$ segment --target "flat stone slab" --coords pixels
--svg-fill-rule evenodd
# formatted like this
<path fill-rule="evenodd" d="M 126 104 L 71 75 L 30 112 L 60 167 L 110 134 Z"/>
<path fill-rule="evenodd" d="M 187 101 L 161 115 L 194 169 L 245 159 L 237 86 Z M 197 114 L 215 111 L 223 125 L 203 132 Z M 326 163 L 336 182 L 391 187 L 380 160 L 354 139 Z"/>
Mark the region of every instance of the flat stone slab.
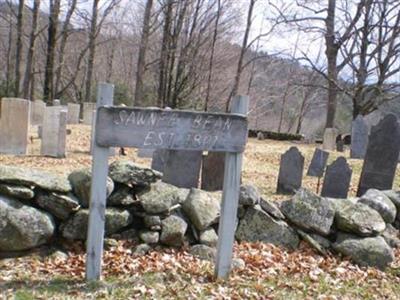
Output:
<path fill-rule="evenodd" d="M 316 148 L 313 155 L 307 174 L 307 176 L 320 177 L 322 177 L 324 173 L 329 155 L 329 152 L 324 151 L 320 149 Z"/>
<path fill-rule="evenodd" d="M 363 159 L 365 156 L 367 148 L 368 142 L 368 127 L 364 119 L 360 114 L 352 123 L 351 145 L 350 152 L 350 157 L 354 159 Z"/>
<path fill-rule="evenodd" d="M 288 151 L 284 153 L 281 157 L 277 189 L 277 193 L 282 194 L 294 194 L 297 190 L 301 188 L 304 164 L 304 157 L 296 147 L 291 147 Z"/>

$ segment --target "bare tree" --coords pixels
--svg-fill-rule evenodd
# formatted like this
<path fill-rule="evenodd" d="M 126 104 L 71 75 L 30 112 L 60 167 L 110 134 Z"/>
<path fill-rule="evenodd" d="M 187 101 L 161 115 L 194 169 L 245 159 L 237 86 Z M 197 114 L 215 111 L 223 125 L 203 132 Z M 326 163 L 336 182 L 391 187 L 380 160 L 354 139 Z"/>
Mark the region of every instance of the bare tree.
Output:
<path fill-rule="evenodd" d="M 17 30 L 16 47 L 15 64 L 14 93 L 15 97 L 18 97 L 20 92 L 20 87 L 21 67 L 22 51 L 23 45 L 22 41 L 23 37 L 23 25 L 24 11 L 24 7 L 25 5 L 24 0 L 19 0 L 18 8 L 17 21 Z"/>

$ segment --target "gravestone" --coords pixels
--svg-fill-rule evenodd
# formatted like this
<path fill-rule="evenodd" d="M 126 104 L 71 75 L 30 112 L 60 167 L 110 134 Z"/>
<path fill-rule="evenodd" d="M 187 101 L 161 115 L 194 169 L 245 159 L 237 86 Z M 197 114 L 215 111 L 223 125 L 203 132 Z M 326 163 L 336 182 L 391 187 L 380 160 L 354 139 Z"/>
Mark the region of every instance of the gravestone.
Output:
<path fill-rule="evenodd" d="M 304 158 L 303 156 L 296 147 L 292 147 L 281 156 L 279 172 L 277 189 L 277 193 L 282 194 L 293 194 L 301 187 L 302 181 L 303 172 L 304 164 Z"/>
<path fill-rule="evenodd" d="M 24 99 L 14 98 L 2 98 L 0 105 L 0 153 L 8 154 L 21 155 L 26 154 L 28 141 L 28 134 L 30 114 L 30 101 Z"/>
<path fill-rule="evenodd" d="M 341 138 L 337 140 L 336 143 L 336 151 L 340 152 L 344 152 L 344 142 Z"/>
<path fill-rule="evenodd" d="M 84 103 L 83 104 L 83 124 L 88 125 L 92 125 L 93 121 L 93 112 L 96 108 L 96 103 L 86 102 Z"/>
<path fill-rule="evenodd" d="M 53 102 L 53 106 L 60 106 L 61 104 L 61 103 L 60 99 L 54 99 Z"/>
<path fill-rule="evenodd" d="M 309 168 L 307 172 L 307 176 L 320 177 L 322 177 L 324 173 L 327 162 L 329 156 L 329 152 L 324 151 L 320 149 L 316 148 L 313 155 Z"/>
<path fill-rule="evenodd" d="M 347 198 L 351 180 L 352 171 L 344 157 L 338 157 L 332 164 L 327 167 L 322 189 L 321 194 L 322 197 L 341 198 Z"/>
<path fill-rule="evenodd" d="M 387 114 L 376 126 L 372 127 L 369 139 L 357 193 L 357 196 L 362 196 L 368 189 L 373 188 L 380 190 L 388 190 L 392 188 L 400 150 L 400 127 L 396 116 L 392 114 Z"/>
<path fill-rule="evenodd" d="M 41 155 L 46 156 L 61 158 L 65 157 L 66 150 L 66 135 L 67 115 L 67 111 L 60 106 L 49 106 L 51 107 L 46 107 L 42 129 Z"/>
<path fill-rule="evenodd" d="M 68 110 L 67 119 L 67 124 L 79 124 L 80 116 L 80 104 L 72 103 L 68 103 L 67 106 Z"/>
<path fill-rule="evenodd" d="M 338 130 L 335 128 L 326 128 L 324 133 L 323 140 L 323 149 L 326 150 L 334 151 L 336 147 L 336 138 L 338 135 Z"/>
<path fill-rule="evenodd" d="M 222 190 L 223 185 L 224 171 L 224 166 L 225 154 L 216 152 L 208 152 L 208 155 L 204 156 L 203 159 L 201 181 L 201 189 L 208 191 L 213 191 Z"/>
<path fill-rule="evenodd" d="M 168 150 L 162 149 L 158 149 L 154 150 L 152 158 L 151 168 L 162 173 L 164 172 L 164 168 L 168 153 Z"/>
<path fill-rule="evenodd" d="M 163 177 L 162 181 L 176 186 L 182 188 L 197 188 L 199 183 L 200 170 L 201 166 L 202 156 L 202 151 L 171 150 L 169 150 L 166 159 L 164 167 Z"/>
<path fill-rule="evenodd" d="M 357 117 L 352 123 L 351 145 L 350 152 L 350 157 L 356 159 L 363 159 L 365 155 L 367 149 L 368 141 L 368 127 L 364 119 L 361 115 L 358 115 Z"/>
<path fill-rule="evenodd" d="M 42 125 L 43 121 L 44 113 L 46 107 L 46 103 L 44 101 L 40 100 L 36 100 L 31 102 L 31 106 L 30 117 L 31 125 L 35 126 Z"/>

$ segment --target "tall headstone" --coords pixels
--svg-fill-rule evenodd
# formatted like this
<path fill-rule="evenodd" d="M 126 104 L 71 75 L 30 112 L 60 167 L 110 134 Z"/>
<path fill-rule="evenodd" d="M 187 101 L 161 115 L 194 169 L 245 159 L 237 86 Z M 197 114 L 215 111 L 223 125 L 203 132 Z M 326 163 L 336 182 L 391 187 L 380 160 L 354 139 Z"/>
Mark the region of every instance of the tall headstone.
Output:
<path fill-rule="evenodd" d="M 350 157 L 356 159 L 363 159 L 366 153 L 368 142 L 368 127 L 364 119 L 361 115 L 358 115 L 356 119 L 352 122 L 351 147 L 350 150 Z"/>
<path fill-rule="evenodd" d="M 326 128 L 324 133 L 323 140 L 323 149 L 325 150 L 334 151 L 336 148 L 336 139 L 338 135 L 338 130 L 335 128 Z"/>
<path fill-rule="evenodd" d="M 303 172 L 304 164 L 304 157 L 296 147 L 292 147 L 281 156 L 281 157 L 277 189 L 277 193 L 282 194 L 293 194 L 301 187 L 302 181 Z"/>
<path fill-rule="evenodd" d="M 200 172 L 202 157 L 202 151 L 169 150 L 166 158 L 163 175 L 163 181 L 170 184 L 183 188 L 196 188 L 198 187 Z"/>
<path fill-rule="evenodd" d="M 65 157 L 66 150 L 66 136 L 67 114 L 66 110 L 59 106 L 49 106 L 51 107 L 46 107 L 42 129 L 41 155 L 60 158 Z"/>
<path fill-rule="evenodd" d="M 46 107 L 46 103 L 44 101 L 40 100 L 36 100 L 31 102 L 31 106 L 30 117 L 31 125 L 35 126 L 42 125 L 43 121 L 44 113 Z"/>
<path fill-rule="evenodd" d="M 79 124 L 80 110 L 80 104 L 72 103 L 68 103 L 67 105 L 68 109 L 67 120 L 67 124 Z"/>
<path fill-rule="evenodd" d="M 395 115 L 391 114 L 387 114 L 376 126 L 372 127 L 369 139 L 357 193 L 357 197 L 363 195 L 368 189 L 373 188 L 380 190 L 387 190 L 392 188 L 400 150 L 400 126 Z"/>
<path fill-rule="evenodd" d="M 26 154 L 28 141 L 28 133 L 30 114 L 30 101 L 24 99 L 14 98 L 2 98 L 0 106 L 0 153 L 9 154 L 22 155 Z"/>
<path fill-rule="evenodd" d="M 167 159 L 168 151 L 169 150 L 161 149 L 157 149 L 153 152 L 152 159 L 151 168 L 162 173 L 164 172 L 164 167 Z"/>
<path fill-rule="evenodd" d="M 322 177 L 324 173 L 329 155 L 329 152 L 324 151 L 320 149 L 316 148 L 313 155 L 309 168 L 307 172 L 307 176 L 320 177 Z"/>
<path fill-rule="evenodd" d="M 345 158 L 343 157 L 339 157 L 330 165 L 327 168 L 325 176 L 321 193 L 321 196 L 325 197 L 338 198 L 347 198 L 351 180 L 352 171 Z"/>
<path fill-rule="evenodd" d="M 85 102 L 84 104 L 83 102 L 83 124 L 88 125 L 92 125 L 93 119 L 93 110 L 94 112 L 96 108 L 96 104 L 94 103 Z"/>
<path fill-rule="evenodd" d="M 222 190 L 223 186 L 224 171 L 225 161 L 225 153 L 215 152 L 208 152 L 208 154 L 203 157 L 202 169 L 201 182 L 201 189 L 208 191 L 213 191 Z"/>

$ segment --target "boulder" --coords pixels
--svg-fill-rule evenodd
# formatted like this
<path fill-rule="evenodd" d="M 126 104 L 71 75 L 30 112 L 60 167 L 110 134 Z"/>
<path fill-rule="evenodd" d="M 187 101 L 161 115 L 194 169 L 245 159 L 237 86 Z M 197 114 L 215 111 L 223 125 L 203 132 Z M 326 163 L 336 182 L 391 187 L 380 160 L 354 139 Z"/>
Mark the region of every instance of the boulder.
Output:
<path fill-rule="evenodd" d="M 360 237 L 349 234 L 339 233 L 336 242 L 332 245 L 335 250 L 340 253 L 351 258 L 354 262 L 362 266 L 370 266 L 380 268 L 378 269 L 383 269 L 389 265 L 394 259 L 394 255 L 392 250 L 389 246 L 385 241 L 383 237 L 379 236 L 375 237 Z"/>
<path fill-rule="evenodd" d="M 0 194 L 17 198 L 18 199 L 28 200 L 34 198 L 34 192 L 31 188 L 23 186 L 18 185 L 4 184 L 0 184 Z"/>
<path fill-rule="evenodd" d="M 382 191 L 392 202 L 395 206 L 397 210 L 397 211 L 399 215 L 400 209 L 400 193 L 399 191 L 389 190 L 385 190 L 387 191 Z"/>
<path fill-rule="evenodd" d="M 257 188 L 251 185 L 243 185 L 240 187 L 239 200 L 239 205 L 248 206 L 253 206 L 259 203 L 260 195 Z"/>
<path fill-rule="evenodd" d="M 377 211 L 362 203 L 358 202 L 358 203 L 349 205 L 345 207 L 341 210 L 336 211 L 335 218 L 335 223 L 337 228 L 342 231 L 356 234 L 362 236 L 375 236 L 384 231 L 386 226 L 385 222 L 381 216 Z"/>
<path fill-rule="evenodd" d="M 128 206 L 133 204 L 137 202 L 135 198 L 133 190 L 129 186 L 123 185 L 117 185 L 119 186 L 115 187 L 113 192 L 107 199 L 107 206 Z"/>
<path fill-rule="evenodd" d="M 143 243 L 141 244 L 140 244 L 135 248 L 134 253 L 135 255 L 142 256 L 146 255 L 151 249 L 152 249 L 150 245 Z"/>
<path fill-rule="evenodd" d="M 76 195 L 80 202 L 80 205 L 84 208 L 88 208 L 90 201 L 91 179 L 91 170 L 88 168 L 84 169 L 78 170 L 72 172 L 68 177 L 69 180 L 72 186 L 73 192 Z M 114 188 L 114 184 L 112 180 L 108 176 L 107 181 L 107 198 L 111 194 Z"/>
<path fill-rule="evenodd" d="M 171 215 L 162 221 L 162 229 L 160 238 L 160 242 L 166 245 L 171 246 L 181 246 L 184 241 L 184 236 L 187 229 L 188 225 L 185 220 L 180 217 L 175 215 Z"/>
<path fill-rule="evenodd" d="M 260 209 L 254 208 L 249 208 L 246 213 L 243 219 L 240 221 L 239 226 L 236 232 L 236 239 L 240 241 L 256 242 L 259 241 L 286 247 L 292 249 L 298 248 L 299 240 L 297 233 L 289 226 L 284 221 L 275 219 Z"/>
<path fill-rule="evenodd" d="M 64 238 L 75 240 L 86 240 L 87 235 L 88 223 L 89 209 L 81 209 L 61 225 L 61 231 Z M 115 233 L 128 226 L 131 222 L 132 218 L 128 210 L 113 208 L 107 208 L 105 214 L 105 235 L 111 235 Z"/>
<path fill-rule="evenodd" d="M 159 232 L 153 231 L 144 230 L 139 233 L 139 236 L 142 241 L 147 244 L 155 244 L 159 242 L 159 238 L 160 238 Z"/>
<path fill-rule="evenodd" d="M 282 203 L 281 208 L 282 213 L 293 223 L 302 229 L 309 230 L 322 235 L 328 235 L 334 220 L 335 210 L 330 201 L 311 192 L 301 188 L 293 197 L 292 199 Z"/>
<path fill-rule="evenodd" d="M 39 206 L 61 220 L 66 220 L 70 214 L 77 211 L 80 207 L 78 199 L 71 193 L 67 195 L 51 192 L 53 193 L 48 193 L 42 192 L 36 197 L 36 201 Z"/>
<path fill-rule="evenodd" d="M 260 202 L 259 203 L 261 208 L 266 212 L 275 218 L 283 220 L 285 217 L 277 206 L 271 201 L 267 200 L 263 198 L 260 198 Z"/>
<path fill-rule="evenodd" d="M 386 228 L 384 232 L 383 231 L 382 236 L 385 240 L 388 245 L 393 248 L 400 248 L 400 231 L 394 227 L 390 224 L 386 224 Z"/>
<path fill-rule="evenodd" d="M 52 238 L 55 230 L 55 224 L 52 216 L 47 213 L 30 206 L 25 205 L 18 201 L 6 196 L 0 196 L 0 251 L 8 252 L 26 250 L 45 244 Z"/>
<path fill-rule="evenodd" d="M 190 249 L 190 254 L 203 260 L 205 260 L 214 261 L 216 256 L 216 249 L 205 245 L 199 244 L 195 245 L 193 245 Z"/>
<path fill-rule="evenodd" d="M 197 230 L 201 231 L 218 222 L 220 214 L 220 198 L 215 194 L 193 188 L 190 192 L 186 200 L 182 205 L 183 210 L 193 224 Z"/>
<path fill-rule="evenodd" d="M 135 164 L 131 161 L 123 160 L 112 162 L 109 168 L 109 175 L 114 182 L 121 183 L 131 186 L 148 186 L 162 177 L 162 173 L 151 169 L 139 166 Z"/>
<path fill-rule="evenodd" d="M 161 220 L 160 216 L 156 215 L 146 215 L 143 217 L 143 221 L 146 228 L 150 229 L 156 227 L 160 227 L 161 229 Z"/>
<path fill-rule="evenodd" d="M 200 233 L 199 240 L 200 243 L 211 247 L 216 247 L 217 245 L 218 240 L 218 236 L 214 229 L 212 228 L 208 228 Z"/>
<path fill-rule="evenodd" d="M 137 195 L 138 199 L 146 213 L 151 214 L 156 214 L 168 212 L 172 206 L 181 202 L 182 200 L 182 191 L 178 188 L 170 184 L 159 181 L 158 182 L 151 184 L 149 188 L 143 191 Z"/>
<path fill-rule="evenodd" d="M 315 239 L 315 235 L 311 235 L 299 229 L 297 231 L 301 238 L 305 241 L 314 249 L 319 253 L 324 256 L 327 255 L 327 250 L 330 246 L 330 241 L 320 236 L 319 235 L 320 239 L 316 238 Z M 321 239 L 323 239 L 323 242 L 321 242 Z"/>
<path fill-rule="evenodd" d="M 390 199 L 382 192 L 378 190 L 374 189 L 370 189 L 360 198 L 359 202 L 367 205 L 381 214 L 382 218 L 384 219 L 386 223 L 393 223 L 396 217 L 397 212 L 396 207 Z"/>
<path fill-rule="evenodd" d="M 71 191 L 71 186 L 69 182 L 65 177 L 57 175 L 41 170 L 37 170 L 29 168 L 9 166 L 0 166 L 0 183 L 8 183 L 10 184 L 28 186 L 26 187 L 36 186 L 41 188 L 45 190 L 59 192 L 63 193 L 67 193 Z"/>

